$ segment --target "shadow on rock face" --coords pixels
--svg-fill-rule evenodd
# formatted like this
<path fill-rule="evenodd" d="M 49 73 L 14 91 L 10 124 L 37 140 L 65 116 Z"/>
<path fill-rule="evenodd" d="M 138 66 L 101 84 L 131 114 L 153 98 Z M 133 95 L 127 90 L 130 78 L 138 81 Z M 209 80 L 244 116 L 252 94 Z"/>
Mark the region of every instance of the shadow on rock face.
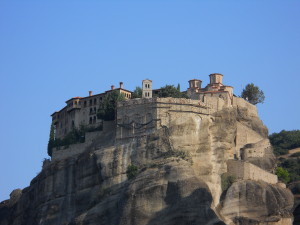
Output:
<path fill-rule="evenodd" d="M 217 216 L 214 212 L 210 207 L 212 201 L 212 197 L 206 188 L 201 188 L 197 189 L 190 195 L 181 199 L 180 196 L 179 189 L 176 183 L 169 183 L 165 200 L 168 205 L 168 207 L 158 212 L 154 217 L 147 225 L 157 225 L 161 224 L 168 225 L 225 225 Z"/>
<path fill-rule="evenodd" d="M 293 224 L 295 225 L 300 224 L 300 203 L 295 209 L 293 212 L 294 219 L 294 223 Z"/>

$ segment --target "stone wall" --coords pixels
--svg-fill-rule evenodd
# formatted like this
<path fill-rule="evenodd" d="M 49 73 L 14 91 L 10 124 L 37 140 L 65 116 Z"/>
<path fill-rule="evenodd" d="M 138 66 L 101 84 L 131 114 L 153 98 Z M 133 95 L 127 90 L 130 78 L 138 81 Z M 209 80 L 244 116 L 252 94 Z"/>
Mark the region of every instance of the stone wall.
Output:
<path fill-rule="evenodd" d="M 234 97 L 233 100 L 233 106 L 236 107 L 243 108 L 247 108 L 248 114 L 248 116 L 253 117 L 258 117 L 257 109 L 256 106 L 246 101 L 245 99 L 237 97 Z"/>
<path fill-rule="evenodd" d="M 252 143 L 256 143 L 261 141 L 264 140 L 264 137 L 263 137 L 252 129 L 250 127 L 246 126 L 240 122 L 237 122 L 237 126 L 236 147 L 236 152 L 239 159 L 240 157 L 240 151 L 244 146 L 245 148 L 245 144 Z"/>
<path fill-rule="evenodd" d="M 126 101 L 120 102 L 118 103 L 117 120 L 117 139 L 131 138 L 132 137 L 148 134 L 152 132 L 156 129 L 160 127 L 165 126 L 169 127 L 172 120 L 172 115 L 180 113 L 182 116 L 183 112 L 185 115 L 192 114 L 207 116 L 218 110 L 213 107 L 214 106 L 204 103 L 199 100 L 195 100 L 180 98 L 157 98 L 147 99 L 137 99 Z"/>
<path fill-rule="evenodd" d="M 238 179 L 248 180 L 253 180 L 257 181 L 261 180 L 271 184 L 275 184 L 279 181 L 278 180 L 277 176 L 266 171 L 248 162 L 236 160 L 228 160 L 227 163 L 227 170 L 229 175 L 233 175 L 234 176 Z"/>
<path fill-rule="evenodd" d="M 98 138 L 103 134 L 103 131 L 97 131 L 95 132 L 87 132 L 85 135 L 85 142 L 83 143 L 73 144 L 66 147 L 67 146 L 63 146 L 55 148 L 52 149 L 52 157 L 51 159 L 55 161 L 58 160 L 60 160 L 77 155 L 83 153 L 86 149 L 89 146 Z"/>
<path fill-rule="evenodd" d="M 218 92 L 214 93 L 199 93 L 199 94 L 198 98 L 202 101 L 208 106 L 212 109 L 216 110 L 217 111 L 221 110 L 225 107 L 228 107 L 232 105 L 231 100 L 231 98 L 228 92 Z"/>
<path fill-rule="evenodd" d="M 264 157 L 266 153 L 266 149 L 271 147 L 271 145 L 269 141 L 269 139 L 264 139 L 256 143 L 252 144 L 248 144 L 241 149 L 241 158 L 242 160 L 246 160 L 249 158 L 256 158 L 256 157 L 260 158 Z"/>

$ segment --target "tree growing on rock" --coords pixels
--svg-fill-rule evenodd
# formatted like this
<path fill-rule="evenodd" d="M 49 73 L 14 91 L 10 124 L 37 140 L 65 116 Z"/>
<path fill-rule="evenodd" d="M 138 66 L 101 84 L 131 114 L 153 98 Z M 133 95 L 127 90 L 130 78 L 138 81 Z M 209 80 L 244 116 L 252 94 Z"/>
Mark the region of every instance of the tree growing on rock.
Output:
<path fill-rule="evenodd" d="M 257 86 L 256 86 L 252 83 L 248 84 L 246 86 L 243 90 L 241 96 L 243 98 L 252 104 L 256 105 L 256 104 L 264 102 L 265 98 L 263 91 Z"/>
<path fill-rule="evenodd" d="M 158 92 L 158 97 L 165 98 L 165 97 L 182 98 L 188 98 L 188 96 L 184 93 L 180 92 L 180 86 L 176 88 L 174 85 L 167 85 L 161 88 L 159 94 Z"/>
<path fill-rule="evenodd" d="M 51 123 L 50 134 L 48 143 L 47 152 L 50 157 L 52 156 L 52 149 L 54 146 L 55 139 L 54 126 L 53 122 Z"/>
<path fill-rule="evenodd" d="M 142 98 L 142 88 L 138 86 L 137 86 L 133 92 L 132 97 L 133 98 Z"/>
<path fill-rule="evenodd" d="M 112 91 L 111 93 L 106 95 L 101 103 L 97 113 L 97 118 L 100 119 L 107 121 L 110 121 L 115 119 L 116 109 L 117 102 L 125 100 L 125 97 L 123 93 L 119 93 L 116 91 Z"/>
<path fill-rule="evenodd" d="M 280 180 L 284 182 L 284 183 L 288 183 L 290 179 L 288 171 L 281 167 L 278 167 L 276 170 L 276 174 Z"/>

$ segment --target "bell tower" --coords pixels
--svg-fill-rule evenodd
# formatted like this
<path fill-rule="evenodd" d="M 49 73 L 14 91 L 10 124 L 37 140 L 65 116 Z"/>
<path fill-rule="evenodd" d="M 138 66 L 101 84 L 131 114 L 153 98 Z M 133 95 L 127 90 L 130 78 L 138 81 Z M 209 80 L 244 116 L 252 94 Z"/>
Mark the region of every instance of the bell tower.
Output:
<path fill-rule="evenodd" d="M 189 88 L 192 89 L 201 89 L 201 87 L 202 81 L 197 79 L 195 79 L 187 81 L 189 82 Z"/>
<path fill-rule="evenodd" d="M 210 77 L 210 84 L 215 84 L 217 83 L 222 84 L 223 75 L 219 73 L 214 73 L 209 75 Z"/>
<path fill-rule="evenodd" d="M 147 80 L 143 80 L 142 83 L 142 98 L 152 98 L 152 80 L 145 79 Z"/>

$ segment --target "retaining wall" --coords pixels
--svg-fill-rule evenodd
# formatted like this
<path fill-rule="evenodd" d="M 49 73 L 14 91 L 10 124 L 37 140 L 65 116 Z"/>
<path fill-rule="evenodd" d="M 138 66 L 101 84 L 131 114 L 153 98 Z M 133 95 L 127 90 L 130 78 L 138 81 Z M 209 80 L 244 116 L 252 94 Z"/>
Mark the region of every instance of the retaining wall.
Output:
<path fill-rule="evenodd" d="M 271 184 L 275 184 L 278 183 L 278 179 L 276 175 L 268 172 L 248 162 L 237 160 L 228 160 L 227 163 L 227 170 L 229 175 L 233 175 L 238 179 L 248 180 L 246 179 L 258 181 L 261 180 Z"/>
<path fill-rule="evenodd" d="M 96 139 L 103 134 L 103 131 L 96 131 L 94 132 L 87 132 L 85 135 L 85 141 L 84 143 L 80 143 L 69 145 L 68 147 L 64 146 L 59 147 L 55 148 L 52 149 L 52 155 L 51 159 L 54 160 L 60 160 L 77 155 L 83 153 L 86 149 L 89 146 L 93 143 L 95 139 Z"/>

